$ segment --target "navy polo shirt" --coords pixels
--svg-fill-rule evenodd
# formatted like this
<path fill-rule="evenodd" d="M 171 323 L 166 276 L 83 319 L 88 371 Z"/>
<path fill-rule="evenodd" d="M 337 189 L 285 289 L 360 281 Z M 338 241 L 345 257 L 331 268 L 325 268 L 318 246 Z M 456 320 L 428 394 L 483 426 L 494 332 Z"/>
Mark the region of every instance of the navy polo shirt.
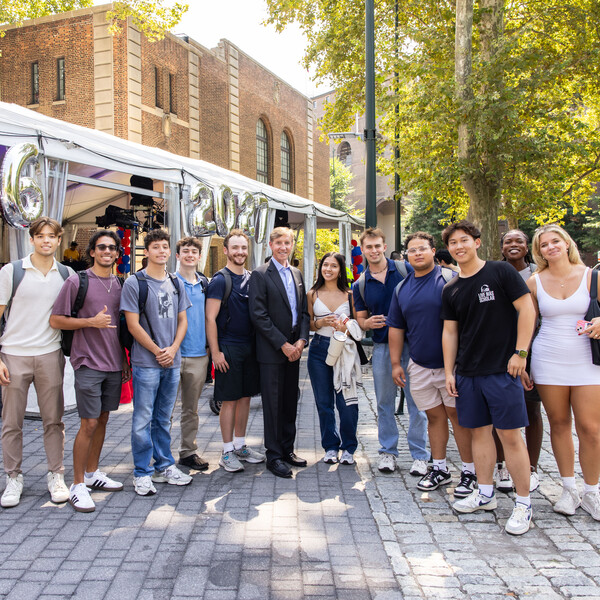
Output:
<path fill-rule="evenodd" d="M 352 287 L 355 312 L 368 310 L 369 316 L 382 314 L 387 317 L 392 297 L 395 289 L 398 283 L 403 280 L 402 274 L 397 270 L 395 262 L 390 259 L 386 259 L 388 264 L 385 282 L 384 284 L 372 276 L 368 267 L 365 272 L 365 283 L 364 294 L 365 300 L 363 301 L 359 290 L 358 281 L 354 282 Z M 372 338 L 374 343 L 388 343 L 388 326 L 381 328 L 372 330 Z M 415 272 L 410 264 L 406 261 L 407 272 Z"/>

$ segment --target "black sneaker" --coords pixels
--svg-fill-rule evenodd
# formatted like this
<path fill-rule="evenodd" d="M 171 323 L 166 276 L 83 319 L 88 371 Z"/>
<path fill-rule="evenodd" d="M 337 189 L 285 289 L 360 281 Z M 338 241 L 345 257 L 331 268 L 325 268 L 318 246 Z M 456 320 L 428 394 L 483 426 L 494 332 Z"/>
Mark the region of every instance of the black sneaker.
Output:
<path fill-rule="evenodd" d="M 429 471 L 417 484 L 417 488 L 422 491 L 431 491 L 436 489 L 442 485 L 446 485 L 450 483 L 452 478 L 449 472 L 434 468 Z"/>
<path fill-rule="evenodd" d="M 461 474 L 460 481 L 458 485 L 454 491 L 454 496 L 458 498 L 464 498 L 470 495 L 474 491 L 477 486 L 477 478 L 475 474 L 468 472 L 463 471 Z"/>
<path fill-rule="evenodd" d="M 199 471 L 206 471 L 209 467 L 209 463 L 200 456 L 196 454 L 193 454 L 187 457 L 179 459 L 179 465 L 180 465 Z"/>

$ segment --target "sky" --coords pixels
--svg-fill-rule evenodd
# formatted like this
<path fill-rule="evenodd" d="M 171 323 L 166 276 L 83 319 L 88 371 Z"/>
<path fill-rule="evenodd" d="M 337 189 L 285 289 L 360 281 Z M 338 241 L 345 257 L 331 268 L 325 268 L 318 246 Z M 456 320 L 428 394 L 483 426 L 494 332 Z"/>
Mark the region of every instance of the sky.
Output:
<path fill-rule="evenodd" d="M 299 64 L 303 56 L 306 42 L 299 28 L 295 26 L 289 26 L 280 35 L 272 25 L 266 27 L 261 24 L 267 17 L 266 2 L 262 0 L 188 0 L 189 9 L 178 26 L 174 28 L 173 33 L 185 33 L 202 45 L 208 48 L 214 48 L 222 38 L 226 38 L 247 54 L 305 95 L 310 97 L 329 90 L 328 86 L 317 87 L 311 80 L 310 74 Z"/>

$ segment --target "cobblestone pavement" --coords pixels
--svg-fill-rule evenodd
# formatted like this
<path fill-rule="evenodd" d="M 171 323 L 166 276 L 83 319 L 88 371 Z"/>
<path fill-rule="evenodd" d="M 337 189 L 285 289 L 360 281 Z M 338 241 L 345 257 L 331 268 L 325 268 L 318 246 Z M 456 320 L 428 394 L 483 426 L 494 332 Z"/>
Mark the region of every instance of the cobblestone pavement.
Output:
<path fill-rule="evenodd" d="M 452 490 L 423 493 L 416 490 L 416 479 L 408 474 L 411 460 L 401 431 L 400 471 L 385 476 L 375 469 L 378 449 L 372 380 L 366 371 L 365 392 L 360 399 L 359 444 L 356 467 L 323 465 L 314 402 L 304 363 L 302 371 L 297 451 L 310 462 L 291 480 L 276 479 L 261 465 L 248 465 L 243 473 L 228 473 L 217 467 L 221 443 L 217 417 L 209 410 L 210 385 L 200 400 L 199 450 L 212 464 L 208 472 L 195 474 L 190 487 L 160 485 L 156 496 L 141 498 L 133 493 L 130 445 L 131 405 L 124 406 L 111 417 L 101 467 L 125 484 L 125 491 L 114 493 L 92 492 L 97 508 L 93 514 L 78 514 L 68 505 L 56 506 L 50 502 L 45 479 L 46 472 L 40 421 L 26 421 L 24 460 L 25 491 L 19 507 L 0 510 L 0 599 L 139 599 L 274 600 L 323 598 L 389 600 L 423 598 L 531 598 L 600 597 L 600 526 L 581 510 L 571 519 L 552 513 L 551 502 L 560 494 L 557 471 L 546 436 L 541 462 L 541 487 L 533 496 L 535 528 L 517 539 L 504 534 L 503 527 L 513 503 L 502 494 L 496 514 L 456 516 L 451 510 Z M 255 447 L 261 442 L 262 418 L 259 399 L 252 400 L 248 441 Z M 71 448 L 78 423 L 77 414 L 66 415 L 66 480 L 72 480 Z M 174 450 L 180 438 L 177 410 L 173 427 Z M 449 456 L 458 475 L 458 455 L 452 442 Z M 407 416 L 398 417 L 401 430 L 407 426 Z"/>

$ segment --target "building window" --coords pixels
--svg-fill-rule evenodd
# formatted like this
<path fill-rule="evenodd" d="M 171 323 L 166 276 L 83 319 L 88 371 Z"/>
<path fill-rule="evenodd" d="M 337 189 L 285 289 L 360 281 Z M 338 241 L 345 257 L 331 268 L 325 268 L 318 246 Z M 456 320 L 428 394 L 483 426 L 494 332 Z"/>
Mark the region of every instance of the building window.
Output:
<path fill-rule="evenodd" d="M 175 75 L 170 73 L 169 76 L 169 91 L 168 89 L 169 95 L 169 112 L 172 114 L 176 114 L 175 99 Z"/>
<path fill-rule="evenodd" d="M 56 100 L 59 101 L 65 100 L 65 61 L 64 57 L 62 57 L 57 59 L 57 95 Z"/>
<path fill-rule="evenodd" d="M 155 107 L 162 108 L 160 89 L 160 71 L 158 67 L 154 67 L 155 90 Z"/>
<path fill-rule="evenodd" d="M 352 165 L 352 152 L 350 142 L 344 141 L 339 145 L 338 154 L 338 158 L 346 167 L 350 168 Z"/>
<path fill-rule="evenodd" d="M 290 139 L 285 131 L 281 135 L 281 188 L 286 191 L 293 192 L 292 181 L 292 156 Z"/>
<path fill-rule="evenodd" d="M 256 179 L 261 182 L 268 184 L 269 182 L 269 165 L 268 161 L 269 149 L 267 128 L 263 120 L 259 119 L 256 126 L 256 138 L 257 160 L 257 174 Z"/>
<path fill-rule="evenodd" d="M 36 60 L 36 62 L 31 63 L 31 104 L 39 104 L 39 64 Z"/>

